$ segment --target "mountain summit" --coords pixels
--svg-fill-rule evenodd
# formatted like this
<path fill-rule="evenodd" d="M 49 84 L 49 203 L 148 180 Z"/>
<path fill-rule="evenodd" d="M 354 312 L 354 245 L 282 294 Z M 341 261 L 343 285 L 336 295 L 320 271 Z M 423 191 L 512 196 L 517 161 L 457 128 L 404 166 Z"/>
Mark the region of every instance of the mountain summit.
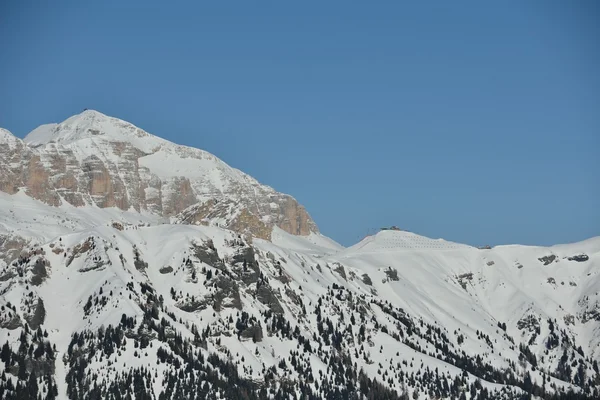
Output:
<path fill-rule="evenodd" d="M 68 144 L 87 139 L 99 139 L 114 142 L 126 142 L 145 152 L 149 153 L 158 146 L 165 144 L 175 145 L 170 142 L 148 133 L 134 125 L 123 120 L 109 116 L 94 110 L 86 110 L 81 113 L 70 117 L 61 123 L 57 124 L 45 124 L 35 129 L 24 138 L 25 143 L 36 146 L 52 143 Z"/>
<path fill-rule="evenodd" d="M 87 110 L 58 124 L 42 125 L 34 130 L 22 141 L 9 134 L 12 145 L 0 148 L 0 190 L 11 194 L 23 189 L 29 196 L 55 206 L 66 203 L 76 206 L 93 205 L 100 207 L 117 207 L 124 210 L 146 211 L 187 224 L 215 224 L 260 238 L 269 239 L 274 225 L 293 235 L 307 235 L 318 232 L 318 228 L 304 208 L 291 196 L 280 193 L 227 164 L 206 151 L 176 144 L 150 134 L 130 123 L 92 110 Z"/>

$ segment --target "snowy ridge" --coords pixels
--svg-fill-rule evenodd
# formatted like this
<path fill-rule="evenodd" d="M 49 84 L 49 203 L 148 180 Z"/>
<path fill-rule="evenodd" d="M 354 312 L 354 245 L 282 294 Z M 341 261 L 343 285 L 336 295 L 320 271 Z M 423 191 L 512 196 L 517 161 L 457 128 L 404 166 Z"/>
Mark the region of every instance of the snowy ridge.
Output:
<path fill-rule="evenodd" d="M 28 144 L 34 147 L 46 144 L 53 140 L 53 138 L 57 133 L 58 129 L 58 124 L 54 123 L 44 124 L 36 128 L 27 135 L 23 140 Z"/>
<path fill-rule="evenodd" d="M 109 117 L 95 110 L 87 110 L 79 114 L 71 117 L 59 124 L 48 124 L 40 126 L 27 135 L 23 140 L 27 143 L 38 145 L 53 143 L 57 143 L 65 145 L 81 140 L 98 138 L 98 139 L 130 142 L 140 149 L 146 152 L 151 152 L 153 148 L 165 144 L 173 144 L 167 140 L 161 139 L 146 132 L 132 124 L 117 118 Z"/>
<path fill-rule="evenodd" d="M 25 355 L 25 363 L 37 362 L 42 370 L 52 371 L 51 385 L 38 378 L 40 390 L 56 392 L 58 398 L 86 398 L 83 393 L 93 394 L 93 380 L 104 390 L 129 393 L 122 377 L 132 374 L 145 383 L 150 397 L 190 398 L 196 389 L 187 386 L 191 378 L 215 398 L 238 398 L 242 387 L 253 398 L 274 398 L 276 393 L 293 397 L 306 389 L 319 399 L 337 394 L 349 398 L 377 390 L 378 398 L 431 397 L 451 398 L 451 390 L 465 390 L 469 398 L 518 398 L 528 391 L 566 396 L 569 390 L 595 399 L 600 340 L 600 238 L 554 247 L 501 246 L 486 250 L 426 238 L 408 232 L 384 231 L 346 250 L 322 235 L 295 236 L 275 227 L 270 241 L 255 239 L 251 242 L 231 231 L 213 226 L 170 224 L 156 216 L 112 208 L 62 206 L 54 208 L 20 193 L 0 197 L 0 346 L 7 342 L 17 358 L 21 335 L 29 343 L 44 341 L 57 348 L 39 359 Z M 330 363 L 341 361 L 348 356 L 357 380 L 343 378 Z M 362 375 L 383 385 L 358 390 Z M 99 339 L 106 332 L 120 338 L 114 348 Z M 235 368 L 237 375 L 210 374 L 211 368 Z M 186 379 L 179 379 L 175 359 L 187 366 Z M 93 342 L 97 346 L 86 364 L 80 362 Z M 184 342 L 199 364 L 191 364 L 182 347 Z M 19 385 L 17 369 L 6 378 Z M 48 335 L 41 338 L 33 333 L 38 327 Z M 4 371 L 11 371 L 10 364 L 0 363 Z M 311 376 L 307 387 L 297 386 Z M 226 375 L 237 383 L 228 386 Z M 72 373 L 81 369 L 81 380 Z M 561 361 L 565 353 L 569 363 Z"/>
<path fill-rule="evenodd" d="M 411 251 L 416 250 L 427 251 L 465 249 L 473 248 L 470 246 L 446 241 L 442 239 L 432 239 L 406 231 L 384 230 L 374 235 L 368 236 L 355 245 L 347 249 L 344 253 L 350 255 L 356 253 L 392 251 Z"/>
<path fill-rule="evenodd" d="M 345 248 L 331 239 L 318 233 L 312 233 L 306 237 L 301 237 L 290 234 L 276 227 L 275 227 L 271 237 L 272 243 L 280 247 L 312 254 L 316 256 L 322 256 L 336 254 Z"/>
<path fill-rule="evenodd" d="M 20 141 L 20 139 L 19 139 L 13 135 L 10 131 L 6 130 L 7 129 L 0 128 L 0 145 L 4 145 L 9 147 L 10 148 L 14 148 Z"/>
<path fill-rule="evenodd" d="M 93 155 L 104 156 L 107 161 L 116 156 L 109 144 L 113 142 L 129 144 L 148 155 L 140 158 L 140 164 L 161 178 L 169 178 L 179 176 L 184 176 L 190 178 L 202 177 L 214 168 L 231 178 L 241 179 L 245 174 L 238 170 L 231 168 L 213 155 L 202 150 L 179 145 L 150 134 L 130 123 L 117 118 L 109 117 L 99 112 L 92 110 L 87 110 L 82 113 L 71 117 L 59 124 L 48 124 L 38 127 L 24 138 L 24 142 L 37 147 L 52 143 L 71 149 L 80 161 Z M 215 181 L 222 177 L 217 175 Z"/>

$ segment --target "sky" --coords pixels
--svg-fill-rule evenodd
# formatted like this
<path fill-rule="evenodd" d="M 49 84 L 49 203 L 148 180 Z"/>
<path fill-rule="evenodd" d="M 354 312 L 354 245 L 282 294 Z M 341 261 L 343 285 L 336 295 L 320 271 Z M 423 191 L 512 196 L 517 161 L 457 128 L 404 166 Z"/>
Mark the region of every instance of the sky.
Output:
<path fill-rule="evenodd" d="M 421 234 L 475 245 L 515 243 L 545 245 L 577 241 L 600 234 L 600 45 L 600 1 L 536 1 L 312 2 L 157 2 L 133 1 L 62 1 L 31 3 L 11 1 L 0 2 L 0 126 L 21 137 L 42 123 L 59 122 L 87 107 L 131 122 L 149 132 L 175 142 L 206 150 L 277 190 L 291 194 L 306 207 L 324 234 L 348 246 L 384 226 L 394 225 Z"/>

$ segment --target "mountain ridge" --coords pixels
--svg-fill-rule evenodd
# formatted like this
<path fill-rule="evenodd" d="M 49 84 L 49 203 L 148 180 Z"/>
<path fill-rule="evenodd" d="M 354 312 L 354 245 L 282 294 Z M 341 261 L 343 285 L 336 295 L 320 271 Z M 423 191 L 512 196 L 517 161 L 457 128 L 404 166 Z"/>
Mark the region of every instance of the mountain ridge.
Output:
<path fill-rule="evenodd" d="M 546 247 L 513 245 L 479 248 L 398 230 L 383 230 L 346 249 L 320 233 L 296 201 L 231 168 L 210 154 L 157 140 L 135 126 L 89 111 L 62 124 L 46 125 L 33 131 L 28 144 L 4 130 L 0 135 L 0 183 L 0 399 L 152 399 L 422 399 L 600 399 L 600 236 L 576 243 Z"/>
<path fill-rule="evenodd" d="M 277 398 L 260 392 L 260 387 L 272 388 L 276 393 L 298 393 L 299 387 L 290 392 L 282 382 L 300 382 L 307 373 L 315 377 L 309 388 L 319 398 L 335 394 L 353 399 L 347 382 L 328 386 L 341 376 L 329 366 L 340 354 L 361 366 L 355 370 L 387 388 L 381 398 L 402 398 L 405 393 L 421 399 L 434 397 L 437 390 L 442 398 L 450 398 L 452 390 L 474 387 L 471 398 L 520 398 L 529 390 L 525 378 L 530 379 L 540 392 L 545 381 L 548 395 L 588 390 L 592 399 L 594 387 L 578 389 L 575 370 L 565 382 L 561 353 L 584 367 L 590 383 L 599 378 L 593 368 L 598 359 L 600 319 L 600 252 L 596 252 L 600 238 L 561 247 L 480 249 L 469 247 L 445 247 L 434 250 L 405 248 L 403 239 L 386 252 L 324 248 L 310 243 L 308 238 L 277 230 L 273 242 L 255 238 L 251 244 L 234 232 L 217 227 L 169 224 L 148 214 L 145 220 L 137 212 L 74 206 L 51 207 L 20 193 L 20 202 L 13 201 L 14 195 L 0 194 L 1 240 L 26 238 L 12 258 L 0 247 L 6 261 L 0 261 L 0 303 L 6 307 L 0 315 L 0 344 L 10 338 L 15 356 L 25 323 L 48 332 L 47 340 L 57 347 L 53 362 L 57 398 L 92 398 L 94 375 L 107 389 L 125 373 L 140 374 L 154 395 L 174 396 L 179 389 L 187 399 L 186 378 L 169 390 L 162 387 L 177 373 L 176 364 L 159 362 L 164 352 L 187 364 L 185 353 L 153 321 L 165 319 L 168 328 L 188 339 L 205 366 L 190 367 L 196 380 L 211 382 L 206 392 L 234 399 L 234 395 L 217 384 L 221 378 L 203 376 L 210 353 L 235 362 L 243 382 L 263 381 L 256 389 L 257 398 Z M 70 347 L 85 348 L 116 328 L 124 332 L 114 353 L 100 346 L 85 365 Z M 390 236 L 414 236 L 406 232 L 381 231 L 372 240 L 390 242 Z M 515 375 L 507 380 L 489 368 L 505 369 Z M 567 258 L 587 250 L 588 260 L 572 261 Z M 479 368 L 462 364 L 461 358 L 479 360 Z M 62 227 L 54 232 L 41 228 L 54 222 Z M 441 376 L 429 376 L 425 368 L 440 370 Z M 46 234 L 28 240 L 26 231 Z M 291 323 L 289 330 L 279 322 L 279 315 Z M 297 355 L 296 346 L 310 346 Z M 82 367 L 82 379 L 72 375 Z M 40 340 L 30 333 L 27 341 Z M 64 310 L 70 310 L 71 316 L 65 320 Z M 142 368 L 154 371 L 146 377 Z M 70 218 L 72 226 L 59 221 Z"/>

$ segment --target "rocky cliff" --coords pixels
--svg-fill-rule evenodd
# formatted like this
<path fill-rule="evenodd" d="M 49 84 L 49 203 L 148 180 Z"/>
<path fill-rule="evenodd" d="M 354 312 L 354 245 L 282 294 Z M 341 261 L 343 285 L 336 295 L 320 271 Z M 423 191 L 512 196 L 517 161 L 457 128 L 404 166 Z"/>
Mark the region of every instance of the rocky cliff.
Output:
<path fill-rule="evenodd" d="M 225 163 L 210 153 L 197 149 L 178 145 L 150 134 L 132 124 L 91 110 L 87 110 L 60 123 L 40 126 L 22 140 L 5 130 L 0 131 L 0 190 L 13 195 L 21 189 L 30 196 L 47 204 L 57 206 L 65 202 L 75 206 L 95 205 L 102 208 L 115 207 L 124 210 L 146 211 L 171 219 L 175 222 L 190 224 L 217 225 L 264 239 L 270 239 L 272 228 L 276 226 L 295 235 L 306 235 L 319 230 L 306 211 L 292 196 L 280 193 Z"/>

